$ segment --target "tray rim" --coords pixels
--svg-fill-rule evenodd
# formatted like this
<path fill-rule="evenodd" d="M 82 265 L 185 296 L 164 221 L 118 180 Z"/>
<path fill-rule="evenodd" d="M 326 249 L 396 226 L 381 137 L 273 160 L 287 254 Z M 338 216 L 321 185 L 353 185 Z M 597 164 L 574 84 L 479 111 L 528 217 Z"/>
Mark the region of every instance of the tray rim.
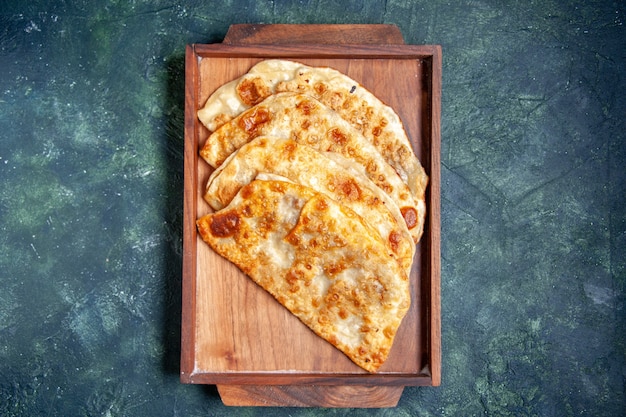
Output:
<path fill-rule="evenodd" d="M 184 206 L 183 235 L 183 274 L 180 381 L 184 383 L 200 384 L 275 385 L 370 385 L 439 386 L 441 378 L 440 234 L 440 121 L 441 91 L 441 45 L 408 45 L 404 44 L 382 45 L 352 44 L 229 44 L 219 43 L 215 44 L 191 44 L 186 46 L 185 63 L 185 126 L 184 173 L 185 179 Z M 427 63 L 429 69 L 425 72 L 429 90 L 428 104 L 430 116 L 429 125 L 429 162 L 426 168 L 430 178 L 427 195 L 429 211 L 427 227 L 429 235 L 426 257 L 428 280 L 427 294 L 422 294 L 426 316 L 420 325 L 426 327 L 426 366 L 418 373 L 351 374 L 278 371 L 236 371 L 194 372 L 195 365 L 196 275 L 197 231 L 195 225 L 197 210 L 198 137 L 197 132 L 196 104 L 198 100 L 197 80 L 200 60 L 206 57 L 249 58 L 324 59 L 420 59 Z"/>

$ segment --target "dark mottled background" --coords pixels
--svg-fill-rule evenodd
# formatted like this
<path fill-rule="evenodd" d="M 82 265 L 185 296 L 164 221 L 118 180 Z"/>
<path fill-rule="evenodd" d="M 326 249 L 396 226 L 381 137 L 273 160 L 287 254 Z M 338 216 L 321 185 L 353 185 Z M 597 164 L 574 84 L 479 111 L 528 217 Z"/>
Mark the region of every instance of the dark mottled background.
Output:
<path fill-rule="evenodd" d="M 254 416 L 373 415 L 616 416 L 625 414 L 626 346 L 626 209 L 626 134 L 626 7 L 621 1 L 349 1 L 312 0 L 236 1 L 0 1 L 0 416 Z M 396 410 L 342 410 L 226 408 L 212 388 L 178 383 L 180 320 L 184 45 L 221 41 L 231 23 L 389 23 L 399 25 L 407 43 L 443 45 L 442 154 L 442 266 L 443 384 L 437 388 L 407 388 Z"/>

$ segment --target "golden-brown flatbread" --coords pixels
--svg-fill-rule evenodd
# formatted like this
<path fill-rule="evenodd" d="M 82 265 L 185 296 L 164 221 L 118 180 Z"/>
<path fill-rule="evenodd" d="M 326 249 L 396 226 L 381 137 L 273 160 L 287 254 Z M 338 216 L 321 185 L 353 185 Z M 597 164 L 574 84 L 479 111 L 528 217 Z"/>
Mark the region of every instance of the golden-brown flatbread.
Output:
<path fill-rule="evenodd" d="M 222 86 L 212 94 L 198 114 L 200 121 L 211 131 L 215 131 L 219 126 L 235 117 L 245 110 L 261 102 L 272 94 L 288 91 L 304 93 L 312 96 L 335 110 L 347 121 L 373 143 L 385 159 L 396 171 L 416 196 L 423 196 L 429 179 L 415 155 L 400 118 L 392 108 L 386 105 L 373 94 L 357 82 L 346 75 L 334 69 L 325 67 L 313 67 L 287 60 L 272 59 L 260 62 L 251 68 L 247 74 Z"/>
<path fill-rule="evenodd" d="M 333 159 L 347 169 L 360 169 L 397 204 L 415 243 L 421 237 L 426 211 L 424 194 L 414 195 L 392 167 L 387 163 L 375 146 L 332 109 L 308 95 L 297 93 L 286 92 L 271 95 L 259 104 L 244 111 L 233 119 L 221 126 L 208 137 L 200 152 L 201 157 L 213 167 L 218 167 L 232 152 L 259 135 L 295 139 L 298 143 L 310 146 L 319 151 L 328 152 L 327 156 Z"/>
<path fill-rule="evenodd" d="M 218 212 L 201 217 L 197 222 L 200 235 L 215 251 L 232 262 L 316 333 L 342 351 L 355 363 L 370 372 L 376 372 L 387 358 L 399 326 L 410 305 L 410 292 L 407 276 L 397 263 L 386 255 L 385 244 L 375 231 L 354 212 L 325 195 L 303 186 L 287 182 L 255 180 L 241 189 L 228 206 Z"/>
<path fill-rule="evenodd" d="M 306 186 L 323 193 L 356 212 L 382 236 L 388 249 L 387 253 L 391 254 L 408 274 L 412 264 L 415 246 L 400 211 L 393 201 L 364 175 L 345 169 L 334 161 L 318 151 L 289 139 L 282 139 L 261 136 L 242 146 L 214 171 L 208 181 L 204 198 L 216 211 L 227 205 L 242 187 L 254 180 L 261 172 L 278 175 L 292 182 Z"/>

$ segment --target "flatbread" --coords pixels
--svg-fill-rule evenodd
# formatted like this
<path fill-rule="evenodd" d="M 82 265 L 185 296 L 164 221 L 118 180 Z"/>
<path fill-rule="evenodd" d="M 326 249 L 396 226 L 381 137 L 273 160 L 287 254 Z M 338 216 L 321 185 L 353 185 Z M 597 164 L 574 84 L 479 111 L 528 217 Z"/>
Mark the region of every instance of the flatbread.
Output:
<path fill-rule="evenodd" d="M 292 140 L 261 136 L 244 145 L 236 151 L 212 173 L 208 181 L 204 198 L 214 210 L 219 210 L 228 205 L 241 188 L 252 181 L 261 173 L 275 174 L 325 194 L 354 211 L 359 215 L 378 232 L 388 248 L 387 253 L 394 257 L 408 275 L 412 264 L 415 246 L 399 209 L 387 195 L 364 175 L 346 169 L 320 152 Z"/>
<path fill-rule="evenodd" d="M 410 305 L 410 291 L 407 276 L 397 263 L 385 255 L 385 243 L 356 213 L 325 195 L 303 186 L 287 182 L 255 180 L 241 189 L 228 206 L 218 212 L 201 217 L 197 222 L 200 235 L 215 251 L 232 262 L 312 330 L 344 353 L 355 363 L 369 372 L 376 372 L 387 358 L 399 326 Z"/>
<path fill-rule="evenodd" d="M 248 109 L 220 127 L 208 137 L 200 152 L 201 157 L 213 167 L 217 167 L 236 149 L 258 136 L 262 135 L 293 139 L 302 144 L 308 145 L 319 151 L 329 152 L 328 156 L 348 169 L 354 169 L 356 163 L 372 181 L 397 203 L 415 243 L 421 238 L 426 211 L 424 195 L 413 195 L 408 187 L 385 160 L 375 146 L 336 112 L 312 97 L 304 94 L 287 92 L 269 96 L 259 104 Z M 342 157 L 335 157 L 336 153 Z"/>
<path fill-rule="evenodd" d="M 270 95 L 280 92 L 291 91 L 305 93 L 316 98 L 336 111 L 375 145 L 385 159 L 397 172 L 416 197 L 424 196 L 428 178 L 421 164 L 415 155 L 400 118 L 393 109 L 385 104 L 360 84 L 346 75 L 334 69 L 325 67 L 311 67 L 294 61 L 273 59 L 262 61 L 251 68 L 247 74 L 222 86 L 212 94 L 198 114 L 200 121 L 211 131 L 215 131 L 219 126 L 235 117 L 243 111 L 261 102 Z"/>

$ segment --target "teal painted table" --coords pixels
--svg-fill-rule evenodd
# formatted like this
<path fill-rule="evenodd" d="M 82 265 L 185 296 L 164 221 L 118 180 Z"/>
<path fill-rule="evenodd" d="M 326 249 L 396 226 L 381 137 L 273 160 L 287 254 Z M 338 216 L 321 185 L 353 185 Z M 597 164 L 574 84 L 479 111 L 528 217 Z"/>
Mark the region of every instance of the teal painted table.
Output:
<path fill-rule="evenodd" d="M 625 102 L 626 40 L 624 4 L 598 1 L 573 4 L 551 1 L 529 3 L 484 1 L 450 2 L 371 1 L 161 2 L 24 2 L 9 0 L 0 4 L 0 375 L 0 416 L 43 416 L 410 415 L 601 415 L 624 415 L 626 366 L 625 258 L 626 248 Z M 443 49 L 441 186 L 442 208 L 442 386 L 406 388 L 396 408 L 382 410 L 224 407 L 213 387 L 179 383 L 181 306 L 184 65 L 186 44 L 221 42 L 231 23 L 264 23 L 385 23 L 398 25 L 407 44 L 441 44 Z"/>

